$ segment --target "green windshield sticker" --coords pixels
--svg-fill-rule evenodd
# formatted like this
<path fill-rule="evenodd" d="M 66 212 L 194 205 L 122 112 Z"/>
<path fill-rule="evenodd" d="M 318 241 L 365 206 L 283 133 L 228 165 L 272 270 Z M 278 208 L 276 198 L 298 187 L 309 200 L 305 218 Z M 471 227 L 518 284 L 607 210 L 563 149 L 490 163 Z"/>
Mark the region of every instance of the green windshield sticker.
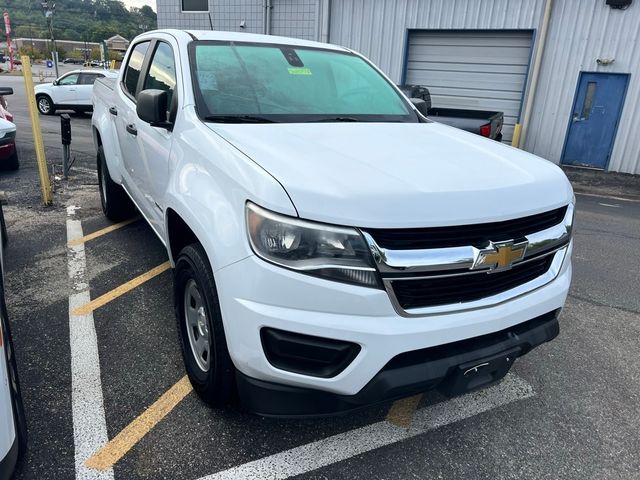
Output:
<path fill-rule="evenodd" d="M 288 70 L 289 74 L 294 75 L 312 75 L 311 69 L 306 67 L 289 67 Z"/>

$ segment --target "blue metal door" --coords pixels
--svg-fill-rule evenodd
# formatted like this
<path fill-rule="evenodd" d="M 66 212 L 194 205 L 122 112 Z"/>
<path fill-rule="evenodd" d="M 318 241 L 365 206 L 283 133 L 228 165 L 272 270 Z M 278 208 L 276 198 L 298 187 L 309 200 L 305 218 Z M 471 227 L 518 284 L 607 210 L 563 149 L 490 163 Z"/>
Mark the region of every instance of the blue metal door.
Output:
<path fill-rule="evenodd" d="M 607 166 L 613 145 L 615 135 L 622 108 L 628 80 L 628 74 L 615 74 L 582 72 L 580 76 L 562 161 L 563 164 L 583 166 L 603 169 Z"/>

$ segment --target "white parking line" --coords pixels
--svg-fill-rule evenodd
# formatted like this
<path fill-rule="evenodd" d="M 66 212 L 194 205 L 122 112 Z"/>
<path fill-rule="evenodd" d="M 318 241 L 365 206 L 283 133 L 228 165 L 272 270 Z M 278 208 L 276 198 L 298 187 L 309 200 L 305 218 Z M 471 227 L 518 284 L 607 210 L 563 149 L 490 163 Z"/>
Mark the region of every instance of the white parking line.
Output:
<path fill-rule="evenodd" d="M 103 471 L 92 470 L 85 466 L 85 461 L 97 450 L 107 443 L 108 439 L 106 425 L 96 333 L 92 311 L 85 315 L 71 315 L 74 310 L 90 302 L 90 293 L 86 275 L 86 263 L 84 244 L 68 246 L 67 255 L 71 292 L 69 298 L 69 317 L 72 385 L 72 408 L 74 437 L 76 478 L 84 480 L 114 480 L 113 468 Z M 70 205 L 67 209 L 67 242 L 83 238 L 82 223 L 74 218 L 76 207 Z"/>
<path fill-rule="evenodd" d="M 218 480 L 285 479 L 312 471 L 397 442 L 411 438 L 429 431 L 479 414 L 512 402 L 528 398 L 534 395 L 533 389 L 527 382 L 513 374 L 509 374 L 501 383 L 493 387 L 443 402 L 417 411 L 410 428 L 403 428 L 383 421 L 310 443 L 204 477 L 199 480 Z"/>

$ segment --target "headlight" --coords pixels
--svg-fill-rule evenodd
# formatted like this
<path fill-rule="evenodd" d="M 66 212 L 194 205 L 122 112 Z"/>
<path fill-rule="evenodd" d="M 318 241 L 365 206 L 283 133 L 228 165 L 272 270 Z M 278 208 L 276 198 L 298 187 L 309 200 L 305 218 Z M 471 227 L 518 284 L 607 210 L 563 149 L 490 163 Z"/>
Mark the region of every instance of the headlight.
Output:
<path fill-rule="evenodd" d="M 274 264 L 304 273 L 332 280 L 376 288 L 381 288 L 370 252 L 361 234 L 356 229 L 327 225 L 303 220 L 270 212 L 252 203 L 246 203 L 246 214 L 248 234 L 253 251 L 261 258 Z"/>

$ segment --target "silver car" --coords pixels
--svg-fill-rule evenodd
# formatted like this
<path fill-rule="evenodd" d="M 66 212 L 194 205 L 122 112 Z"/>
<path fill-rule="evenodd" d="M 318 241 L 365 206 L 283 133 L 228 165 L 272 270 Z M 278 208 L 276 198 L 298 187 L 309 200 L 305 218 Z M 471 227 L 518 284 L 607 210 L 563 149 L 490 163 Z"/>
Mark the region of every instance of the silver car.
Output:
<path fill-rule="evenodd" d="M 4 294 L 4 249 L 7 242 L 6 227 L 1 204 L 0 205 L 0 480 L 9 479 L 12 475 L 19 457 L 23 454 L 26 448 L 27 436 L 27 431 L 16 366 L 16 361 L 12 343 L 11 335 Z"/>

